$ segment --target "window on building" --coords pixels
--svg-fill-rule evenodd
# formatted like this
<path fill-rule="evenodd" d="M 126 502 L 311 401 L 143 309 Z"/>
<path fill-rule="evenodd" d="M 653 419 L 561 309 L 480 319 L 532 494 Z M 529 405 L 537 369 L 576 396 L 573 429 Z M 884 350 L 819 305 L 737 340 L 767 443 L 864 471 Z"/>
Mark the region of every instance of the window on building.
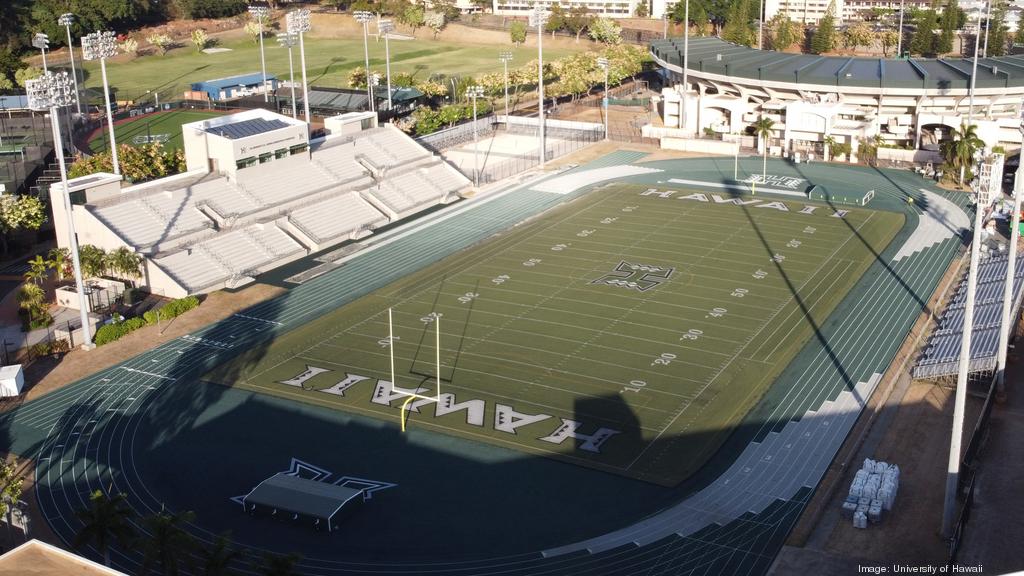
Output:
<path fill-rule="evenodd" d="M 264 163 L 269 162 L 272 158 L 273 157 L 273 153 L 269 152 L 261 154 L 260 154 L 258 158 L 259 163 Z"/>
<path fill-rule="evenodd" d="M 274 155 L 276 159 L 280 159 L 285 157 L 289 155 L 289 150 L 286 148 L 275 150 Z"/>
<path fill-rule="evenodd" d="M 306 144 L 300 144 L 298 145 L 294 145 L 289 148 L 291 154 L 296 154 L 305 152 L 309 146 Z"/>
<path fill-rule="evenodd" d="M 258 159 L 255 157 L 248 157 L 236 161 L 236 169 L 242 169 L 256 165 L 258 163 Z"/>

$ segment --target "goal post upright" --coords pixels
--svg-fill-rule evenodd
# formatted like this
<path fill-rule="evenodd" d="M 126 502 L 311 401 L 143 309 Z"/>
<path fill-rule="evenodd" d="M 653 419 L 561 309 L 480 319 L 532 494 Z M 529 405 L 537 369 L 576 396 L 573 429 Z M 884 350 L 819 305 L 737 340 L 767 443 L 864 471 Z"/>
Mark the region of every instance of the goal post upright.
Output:
<path fill-rule="evenodd" d="M 433 320 L 435 327 L 435 359 L 436 371 L 435 396 L 429 396 L 418 392 L 422 389 L 418 386 L 409 390 L 399 387 L 397 383 L 394 361 L 394 347 L 395 339 L 393 329 L 393 319 L 392 308 L 388 307 L 388 320 L 389 332 L 388 341 L 392 391 L 406 395 L 406 399 L 402 402 L 400 412 L 401 431 L 405 433 L 408 418 L 409 404 L 415 400 L 439 403 L 441 395 L 440 332 L 440 314 L 433 314 Z"/>

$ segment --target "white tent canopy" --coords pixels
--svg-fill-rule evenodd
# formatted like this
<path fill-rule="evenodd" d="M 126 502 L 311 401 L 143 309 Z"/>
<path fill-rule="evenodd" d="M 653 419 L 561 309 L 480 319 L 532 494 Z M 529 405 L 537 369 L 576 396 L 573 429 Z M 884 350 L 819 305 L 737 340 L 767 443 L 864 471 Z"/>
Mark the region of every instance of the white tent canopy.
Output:
<path fill-rule="evenodd" d="M 22 367 L 19 363 L 14 365 L 0 367 L 0 397 L 5 397 L 16 396 L 20 394 L 24 384 L 24 377 Z"/>

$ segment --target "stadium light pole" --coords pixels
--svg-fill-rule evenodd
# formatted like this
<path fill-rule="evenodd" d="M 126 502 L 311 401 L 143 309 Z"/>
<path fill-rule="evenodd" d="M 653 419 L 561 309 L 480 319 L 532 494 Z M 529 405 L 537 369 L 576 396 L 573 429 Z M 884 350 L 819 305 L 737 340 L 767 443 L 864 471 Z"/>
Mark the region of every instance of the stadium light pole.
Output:
<path fill-rule="evenodd" d="M 602 102 L 602 106 L 604 114 L 604 140 L 609 141 L 609 128 L 608 89 L 609 70 L 610 64 L 608 59 L 604 57 L 599 57 L 597 60 L 597 64 L 604 72 L 604 90 Z"/>
<path fill-rule="evenodd" d="M 982 51 L 982 57 L 988 57 L 989 32 L 991 25 L 991 0 L 986 3 L 985 16 L 985 23 L 986 21 L 985 32 L 984 47 Z"/>
<path fill-rule="evenodd" d="M 978 34 L 976 34 L 972 67 L 972 70 L 969 87 L 969 99 L 968 120 L 966 125 L 969 129 L 973 121 L 973 110 L 976 81 L 977 68 L 979 55 L 979 37 L 981 28 L 982 14 L 979 12 L 978 23 Z M 959 178 L 962 183 L 965 171 L 965 165 L 960 167 Z"/>
<path fill-rule="evenodd" d="M 74 89 L 74 97 L 78 114 L 82 114 L 77 78 L 72 38 L 70 28 L 74 21 L 75 15 L 72 13 L 64 13 L 58 19 L 58 24 L 64 26 L 66 30 L 69 53 L 72 72 L 72 77 Z"/>
<path fill-rule="evenodd" d="M 259 25 L 259 39 L 262 75 L 262 86 L 264 94 L 264 98 L 265 102 L 269 102 L 269 95 L 267 87 L 267 79 L 263 35 L 264 37 L 264 21 L 269 15 L 270 11 L 267 6 L 260 4 L 253 4 L 248 7 L 249 13 Z"/>
<path fill-rule="evenodd" d="M 43 33 L 36 33 L 33 38 L 32 42 L 32 46 L 41 50 L 44 73 L 48 72 L 48 69 L 46 55 L 46 51 L 49 46 L 49 42 L 48 35 Z"/>
<path fill-rule="evenodd" d="M 296 35 L 289 32 L 285 32 L 277 34 L 277 40 L 281 46 L 288 48 L 289 68 L 289 82 L 291 89 L 291 103 L 293 120 L 297 118 L 297 109 L 295 96 L 294 73 L 292 50 L 296 42 Z"/>
<path fill-rule="evenodd" d="M 683 63 L 683 83 L 682 108 L 680 111 L 680 128 L 685 130 L 686 124 L 684 118 L 687 113 L 688 97 L 688 49 L 689 27 L 689 0 L 685 0 L 684 15 L 684 38 Z"/>
<path fill-rule="evenodd" d="M 57 120 L 59 108 L 70 106 L 72 99 L 73 83 L 65 71 L 55 74 L 47 72 L 42 76 L 26 82 L 25 86 L 30 109 L 41 111 L 49 111 L 51 118 L 51 125 L 63 190 L 62 194 L 65 213 L 67 217 L 70 249 L 77 293 L 79 298 L 80 318 L 82 323 L 83 337 L 82 349 L 87 350 L 93 348 L 88 317 L 88 302 L 86 298 L 81 270 L 76 233 L 69 194 L 66 168 L 59 124 Z"/>
<path fill-rule="evenodd" d="M 363 29 L 364 45 L 365 71 L 368 92 L 370 111 L 374 111 L 374 106 L 372 92 L 369 81 L 370 73 L 368 50 L 368 24 L 374 17 L 372 12 L 362 11 L 355 11 L 353 15 L 356 21 L 362 24 Z"/>
<path fill-rule="evenodd" d="M 384 34 L 385 44 L 386 71 L 388 103 L 388 110 L 390 111 L 393 105 L 392 98 L 390 63 L 389 42 L 389 34 L 395 29 L 392 20 L 386 19 L 378 21 L 378 32 Z"/>
<path fill-rule="evenodd" d="M 544 129 L 545 125 L 544 108 L 543 63 L 543 52 L 542 43 L 544 32 L 544 27 L 550 16 L 550 12 L 537 3 L 530 14 L 529 19 L 530 26 L 536 26 L 537 30 L 538 46 L 538 118 L 539 152 L 540 167 L 544 169 L 546 162 L 546 149 Z"/>
<path fill-rule="evenodd" d="M 1021 203 L 1024 192 L 1024 180 L 1019 169 L 1015 177 L 1013 192 L 1013 210 L 1009 219 L 1010 229 L 1010 236 L 1008 250 L 1008 262 L 1007 273 L 1004 285 L 1003 301 L 999 345 L 997 353 L 996 391 L 998 399 L 1005 395 L 1005 371 L 1010 334 L 1012 329 L 1011 322 L 1013 302 L 1013 288 L 1017 255 L 1017 245 L 1019 241 L 1019 230 Z"/>
<path fill-rule="evenodd" d="M 479 188 L 479 168 L 478 159 L 479 151 L 477 125 L 477 98 L 484 96 L 484 86 L 476 85 L 472 85 L 467 88 L 466 93 L 466 97 L 472 100 L 473 116 L 474 155 L 474 186 Z"/>
<path fill-rule="evenodd" d="M 379 73 L 373 73 L 368 76 L 367 81 L 369 89 L 369 94 L 371 107 L 371 111 L 376 112 L 376 108 L 374 105 L 374 92 L 373 88 L 379 85 L 381 77 Z"/>
<path fill-rule="evenodd" d="M 508 86 L 508 64 L 513 58 L 512 52 L 508 51 L 502 51 L 499 55 L 499 61 L 503 62 L 504 70 L 504 98 L 506 122 L 506 127 L 508 124 L 509 109 Z"/>
<path fill-rule="evenodd" d="M 901 0 L 900 5 L 900 11 L 898 29 L 897 59 L 900 59 L 902 56 L 902 47 L 903 29 L 904 7 L 904 0 Z"/>
<path fill-rule="evenodd" d="M 97 31 L 84 36 L 81 40 L 84 60 L 90 61 L 96 59 L 100 60 L 105 106 L 109 132 L 113 169 L 115 174 L 121 175 L 117 147 L 112 119 L 112 111 L 110 103 L 109 90 L 105 64 L 106 59 L 116 54 L 116 39 L 114 33 L 110 31 L 101 32 Z"/>
<path fill-rule="evenodd" d="M 310 11 L 307 9 L 298 9 L 288 13 L 286 17 L 287 33 L 297 35 L 299 43 L 300 55 L 300 61 L 303 85 L 304 107 L 304 113 L 307 124 L 311 123 L 305 58 L 304 57 L 304 40 L 303 35 L 311 29 L 310 18 Z"/>

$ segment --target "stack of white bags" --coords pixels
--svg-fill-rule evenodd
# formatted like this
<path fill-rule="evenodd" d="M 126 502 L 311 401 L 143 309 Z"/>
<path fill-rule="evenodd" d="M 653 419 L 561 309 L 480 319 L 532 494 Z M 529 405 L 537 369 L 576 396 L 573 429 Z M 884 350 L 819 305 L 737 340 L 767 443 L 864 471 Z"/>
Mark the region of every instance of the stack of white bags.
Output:
<path fill-rule="evenodd" d="M 865 459 L 862 467 L 855 475 L 848 495 L 842 507 L 843 514 L 853 519 L 853 525 L 858 528 L 867 528 L 869 522 L 874 523 L 881 522 L 883 511 L 890 511 L 894 504 L 898 489 L 899 481 L 899 468 L 895 465 L 890 465 L 885 462 Z"/>

